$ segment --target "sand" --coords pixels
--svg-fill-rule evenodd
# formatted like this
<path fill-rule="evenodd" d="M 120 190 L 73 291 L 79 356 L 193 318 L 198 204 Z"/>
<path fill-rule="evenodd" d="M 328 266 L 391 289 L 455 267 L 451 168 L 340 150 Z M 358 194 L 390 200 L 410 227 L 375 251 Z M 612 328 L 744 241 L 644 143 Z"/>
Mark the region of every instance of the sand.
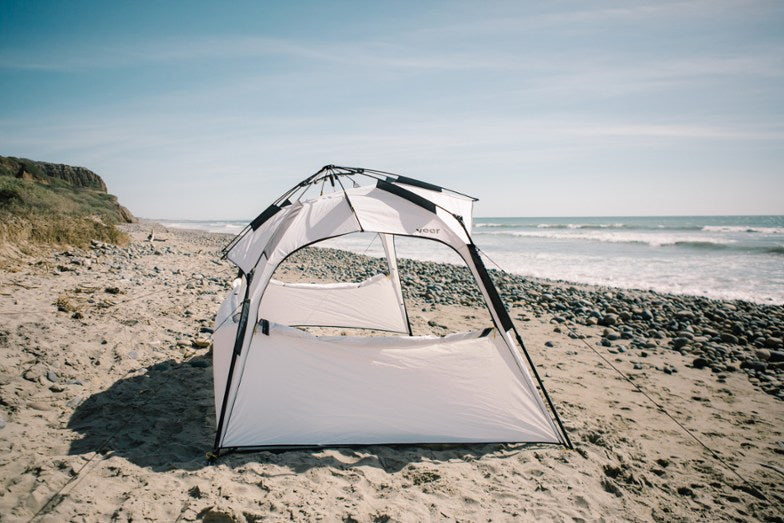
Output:
<path fill-rule="evenodd" d="M 207 330 L 236 270 L 218 256 L 226 237 L 156 227 L 156 242 L 145 242 L 151 224 L 127 226 L 134 242 L 128 247 L 59 251 L 36 258 L 16 254 L 0 271 L 0 521 L 258 521 L 263 520 L 438 521 L 608 521 L 781 520 L 784 503 L 784 402 L 755 388 L 743 372 L 730 373 L 721 384 L 707 370 L 689 367 L 687 358 L 672 350 L 656 350 L 644 359 L 637 354 L 603 354 L 768 498 L 760 498 L 607 365 L 579 339 L 573 338 L 548 315 L 531 316 L 523 305 L 511 311 L 577 449 L 543 445 L 469 445 L 449 448 L 392 446 L 228 455 L 209 465 L 204 454 L 212 448 L 215 427 L 209 348 L 194 346 L 194 340 L 210 339 Z M 486 326 L 486 311 L 455 305 L 436 308 L 417 303 L 412 309 L 415 328 L 442 333 Z M 577 326 L 592 346 L 600 339 L 601 327 Z"/>

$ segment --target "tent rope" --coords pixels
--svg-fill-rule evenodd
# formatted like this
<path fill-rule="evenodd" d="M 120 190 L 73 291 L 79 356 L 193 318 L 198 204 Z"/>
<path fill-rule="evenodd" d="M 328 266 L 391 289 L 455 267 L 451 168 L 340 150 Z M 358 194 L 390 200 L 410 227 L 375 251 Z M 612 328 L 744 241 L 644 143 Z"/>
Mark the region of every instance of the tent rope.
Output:
<path fill-rule="evenodd" d="M 666 410 L 664 406 L 655 400 L 627 375 L 610 361 L 594 347 L 590 345 L 587 341 L 571 328 L 568 324 L 564 323 L 563 326 L 573 335 L 575 339 L 578 339 L 626 381 L 631 384 L 634 389 L 641 394 L 662 413 L 678 426 L 681 430 L 689 436 L 701 446 L 718 462 L 722 465 L 741 481 L 748 488 L 748 492 L 761 500 L 768 501 L 768 499 L 759 488 L 746 479 L 734 468 L 712 449 L 708 446 L 696 435 Z M 504 274 L 510 274 L 493 261 L 485 252 L 479 251 Z"/>

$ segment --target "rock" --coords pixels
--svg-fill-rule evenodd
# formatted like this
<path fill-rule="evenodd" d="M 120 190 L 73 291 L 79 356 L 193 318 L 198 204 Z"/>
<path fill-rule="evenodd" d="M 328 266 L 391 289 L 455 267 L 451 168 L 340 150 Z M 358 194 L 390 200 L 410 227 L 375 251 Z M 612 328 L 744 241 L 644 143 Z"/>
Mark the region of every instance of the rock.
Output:
<path fill-rule="evenodd" d="M 653 314 L 650 310 L 646 309 L 642 311 L 641 316 L 643 320 L 648 321 L 653 320 L 654 318 Z"/>
<path fill-rule="evenodd" d="M 765 341 L 765 347 L 773 349 L 781 348 L 784 347 L 784 341 L 780 338 L 766 338 Z"/>
<path fill-rule="evenodd" d="M 609 314 L 605 314 L 601 320 L 601 324 L 607 326 L 611 326 L 617 324 L 618 320 L 618 315 L 611 313 Z"/>
<path fill-rule="evenodd" d="M 741 368 L 749 369 L 754 371 L 763 372 L 767 369 L 767 364 L 764 362 L 756 360 L 746 360 L 741 364 Z"/>
<path fill-rule="evenodd" d="M 2 429 L 6 426 L 6 422 L 5 421 L 3 418 L 0 418 L 0 429 Z"/>
<path fill-rule="evenodd" d="M 546 341 L 545 344 L 546 347 L 550 347 L 550 348 L 554 347 L 554 345 L 552 341 Z"/>
<path fill-rule="evenodd" d="M 769 362 L 771 363 L 780 362 L 784 361 L 784 353 L 783 351 L 779 351 L 773 350 L 774 351 L 770 351 Z"/>
<path fill-rule="evenodd" d="M 672 340 L 672 344 L 673 346 L 676 350 L 681 348 L 689 344 L 690 340 L 688 338 L 682 337 L 677 337 Z"/>
<path fill-rule="evenodd" d="M 686 320 L 691 319 L 695 316 L 694 315 L 693 311 L 686 309 L 675 312 L 675 317 L 680 320 Z"/>
<path fill-rule="evenodd" d="M 720 338 L 723 342 L 731 344 L 738 344 L 738 339 L 735 335 L 728 333 L 724 332 L 720 334 Z"/>
<path fill-rule="evenodd" d="M 701 357 L 697 357 L 699 358 L 694 359 L 692 363 L 692 366 L 697 369 L 701 369 L 709 365 L 709 362 L 705 359 Z"/>
<path fill-rule="evenodd" d="M 227 512 L 221 511 L 214 508 L 210 508 L 208 512 L 204 515 L 202 519 L 203 523 L 239 523 L 239 520 L 237 519 L 231 514 Z"/>
<path fill-rule="evenodd" d="M 688 487 L 682 486 L 677 489 L 678 494 L 684 496 L 694 497 L 694 492 Z"/>
<path fill-rule="evenodd" d="M 58 381 L 58 376 L 54 371 L 50 370 L 46 372 L 46 377 L 50 382 L 55 383 Z"/>
<path fill-rule="evenodd" d="M 208 339 L 202 338 L 196 338 L 192 340 L 192 344 L 194 347 L 201 348 L 206 348 L 210 347 L 211 343 L 212 342 Z"/>
<path fill-rule="evenodd" d="M 754 352 L 758 360 L 763 361 L 768 361 L 770 358 L 771 354 L 769 350 L 765 349 L 756 349 Z"/>

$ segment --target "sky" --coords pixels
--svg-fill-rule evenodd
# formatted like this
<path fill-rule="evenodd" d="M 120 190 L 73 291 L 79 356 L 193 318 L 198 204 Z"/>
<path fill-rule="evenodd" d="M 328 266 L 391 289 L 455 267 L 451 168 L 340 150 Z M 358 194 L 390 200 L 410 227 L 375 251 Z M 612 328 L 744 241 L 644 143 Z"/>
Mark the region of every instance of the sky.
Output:
<path fill-rule="evenodd" d="M 286 189 L 327 164 L 374 168 L 428 181 L 478 197 L 476 216 L 593 216 L 739 214 L 784 214 L 784 2 L 743 0 L 623 2 L 548 1 L 234 2 L 0 1 L 0 155 L 84 166 L 103 176 L 111 192 L 138 217 L 169 219 L 251 219 Z"/>

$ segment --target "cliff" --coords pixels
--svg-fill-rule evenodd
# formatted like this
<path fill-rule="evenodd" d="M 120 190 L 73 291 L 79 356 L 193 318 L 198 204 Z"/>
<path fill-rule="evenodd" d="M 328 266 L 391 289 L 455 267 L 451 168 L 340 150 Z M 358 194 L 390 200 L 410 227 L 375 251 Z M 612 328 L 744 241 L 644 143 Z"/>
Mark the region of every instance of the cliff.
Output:
<path fill-rule="evenodd" d="M 117 201 L 116 197 L 108 193 L 106 184 L 100 176 L 87 168 L 36 161 L 20 158 L 0 156 L 0 242 L 23 243 L 66 244 L 83 245 L 93 239 L 104 241 L 121 242 L 125 236 L 113 226 L 119 223 L 135 222 L 133 215 Z"/>

